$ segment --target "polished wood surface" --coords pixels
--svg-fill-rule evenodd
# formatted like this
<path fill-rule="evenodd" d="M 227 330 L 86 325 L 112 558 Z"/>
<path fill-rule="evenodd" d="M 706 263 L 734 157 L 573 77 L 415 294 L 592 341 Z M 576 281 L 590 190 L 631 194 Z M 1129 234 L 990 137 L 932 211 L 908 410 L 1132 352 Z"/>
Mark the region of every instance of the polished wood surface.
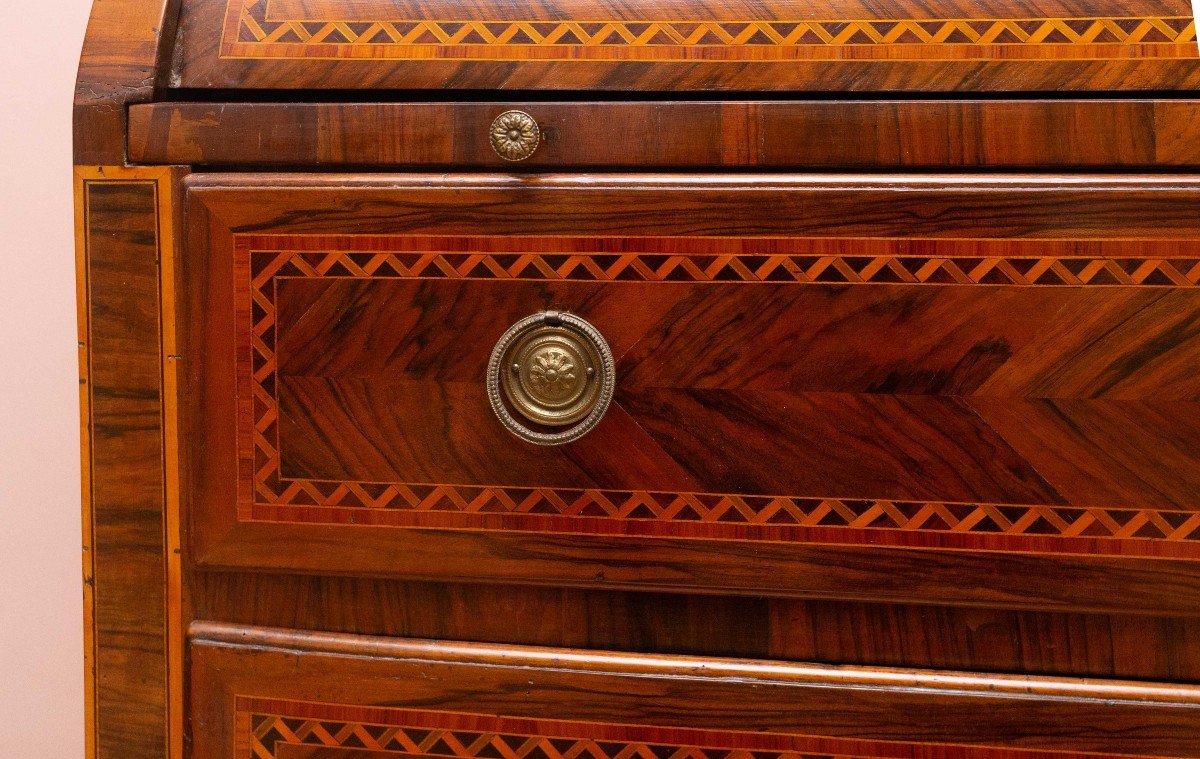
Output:
<path fill-rule="evenodd" d="M 178 173 L 168 168 L 128 169 L 109 167 L 76 171 L 80 304 L 80 340 L 84 454 L 84 575 L 87 654 L 88 756 L 100 759 L 162 757 L 172 744 L 181 745 L 181 715 L 168 710 L 169 687 L 181 688 L 182 634 L 179 616 L 177 538 L 170 529 L 178 520 L 178 504 L 167 500 L 178 474 L 169 466 L 163 348 L 172 342 L 173 320 L 161 295 L 169 290 L 171 269 Z"/>
<path fill-rule="evenodd" d="M 1007 609 L 859 603 L 843 601 L 651 593 L 535 587 L 510 587 L 338 577 L 199 572 L 194 578 L 196 618 L 244 625 L 387 636 L 639 652 L 935 669 L 1200 682 L 1200 616 L 1154 618 L 1140 615 L 1017 611 Z"/>
<path fill-rule="evenodd" d="M 194 545 L 202 565 L 546 582 L 780 593 L 949 603 L 1008 602 L 1034 608 L 1193 610 L 1197 515 L 1189 501 L 1195 393 L 1187 367 L 1197 304 L 1186 272 L 1197 272 L 1195 190 L 1186 178 L 1166 180 L 775 177 L 769 186 L 752 178 L 668 177 L 250 178 L 212 175 L 191 182 L 192 403 Z M 576 310 L 602 328 L 619 358 L 617 407 L 589 439 L 547 451 L 516 441 L 492 418 L 479 377 L 492 345 L 508 323 L 543 308 Z M 1047 570 L 1073 574 L 1070 584 L 1045 584 Z M 301 555 L 282 548 L 291 541 L 311 546 Z"/>
<path fill-rule="evenodd" d="M 165 83 L 168 70 L 165 63 L 169 58 L 182 0 L 95 0 L 81 55 L 74 101 L 74 156 L 76 165 L 99 166 L 124 165 L 126 158 L 127 105 L 150 100 L 156 87 Z"/>
<path fill-rule="evenodd" d="M 1187 0 L 1040 0 L 937 0 L 916 5 L 898 0 L 868 3 L 857 0 L 747 0 L 731 3 L 666 0 L 636 4 L 583 0 L 465 4 L 451 0 L 411 2 L 219 0 L 195 0 L 184 5 L 177 74 L 182 86 L 200 88 L 491 89 L 797 91 L 953 91 L 1190 90 L 1200 86 L 1200 61 L 1192 9 Z"/>
<path fill-rule="evenodd" d="M 1200 184 L 1199 49 L 1189 0 L 648 0 L 95 0 L 75 98 L 84 466 L 89 759 L 629 759 L 885 759 L 1000 759 L 1196 755 L 1200 721 L 1200 387 Z M 569 308 L 597 323 L 619 355 L 616 405 L 593 434 L 562 449 L 535 449 L 506 434 L 487 408 L 480 376 L 492 344 L 511 322 L 541 308 Z M 503 162 L 488 142 L 493 119 L 508 109 L 526 110 L 541 125 L 539 149 L 522 163 Z"/>
<path fill-rule="evenodd" d="M 491 123 L 501 112 L 516 107 L 536 118 L 544 137 L 536 153 L 519 165 L 522 170 L 571 167 L 651 168 L 655 167 L 838 168 L 861 167 L 1133 168 L 1200 166 L 1200 132 L 1194 100 L 1071 100 L 862 101 L 402 103 L 154 103 L 130 108 L 130 155 L 135 161 L 213 166 L 348 166 L 513 168 L 493 151 L 487 139 Z"/>
<path fill-rule="evenodd" d="M 644 739 L 703 754 L 705 749 L 777 750 L 849 756 L 921 756 L 937 745 L 953 746 L 956 756 L 975 757 L 974 747 L 994 749 L 978 756 L 1012 755 L 1016 751 L 1097 751 L 1179 757 L 1197 755 L 1196 733 L 1200 728 L 1200 692 L 1193 686 L 846 667 L 493 646 L 237 627 L 204 623 L 192 627 L 192 699 L 196 729 L 193 755 L 199 759 L 221 756 L 253 739 L 257 716 L 294 716 L 278 712 L 308 705 L 310 718 L 328 707 L 326 718 L 405 729 L 407 722 L 380 721 L 368 707 L 477 715 L 461 727 L 491 736 L 515 733 L 544 738 L 562 752 L 567 729 L 611 752 L 622 739 L 608 730 L 636 730 Z M 507 730 L 484 715 L 528 719 L 523 730 Z M 497 745 L 460 738 L 456 745 Z M 279 711 L 271 711 L 257 699 L 273 702 Z"/>
<path fill-rule="evenodd" d="M 697 284 L 423 280 L 383 276 L 302 278 L 285 268 L 274 282 L 278 310 L 274 315 L 279 468 L 281 479 L 360 483 L 434 483 L 562 490 L 673 492 L 959 503 L 1086 505 L 1189 511 L 1200 484 L 1200 428 L 1194 428 L 1200 384 L 1189 369 L 1200 362 L 1200 344 L 1177 339 L 1200 315 L 1200 291 L 1017 288 L 941 285 L 918 290 L 887 285 Z M 484 381 L 489 356 L 505 325 L 542 310 L 564 310 L 585 318 L 604 334 L 618 359 L 615 406 L 594 433 L 572 445 L 546 448 L 518 442 L 493 418 Z M 743 513 L 707 517 L 711 503 L 675 517 L 679 534 L 747 536 L 740 524 L 761 524 L 764 537 L 788 540 L 784 514 L 763 523 Z M 1134 453 L 1128 441 L 1165 453 L 1158 461 Z M 765 255 L 740 239 L 741 256 Z M 437 324 L 454 325 L 444 333 L 421 339 Z M 1144 344 L 1123 340 L 1122 329 L 1138 333 Z M 1163 347 L 1147 356 L 1145 343 Z"/>

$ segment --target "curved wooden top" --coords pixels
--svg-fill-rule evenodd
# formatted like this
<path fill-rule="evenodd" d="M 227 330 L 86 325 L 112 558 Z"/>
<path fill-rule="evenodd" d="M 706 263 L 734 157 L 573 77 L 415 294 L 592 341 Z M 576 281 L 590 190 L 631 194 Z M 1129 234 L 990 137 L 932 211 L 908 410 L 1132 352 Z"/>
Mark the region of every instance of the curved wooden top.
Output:
<path fill-rule="evenodd" d="M 1200 90 L 1200 59 L 1191 0 L 735 0 L 502 0 L 187 0 L 183 11 L 179 82 L 185 87 L 468 89 L 790 91 L 949 91 Z"/>
<path fill-rule="evenodd" d="M 95 0 L 82 51 L 75 95 L 75 164 L 80 165 L 119 165 L 125 163 L 125 117 L 127 104 L 149 100 L 156 84 L 163 82 L 168 72 L 163 60 L 169 60 L 166 47 L 173 40 L 180 0 Z"/>

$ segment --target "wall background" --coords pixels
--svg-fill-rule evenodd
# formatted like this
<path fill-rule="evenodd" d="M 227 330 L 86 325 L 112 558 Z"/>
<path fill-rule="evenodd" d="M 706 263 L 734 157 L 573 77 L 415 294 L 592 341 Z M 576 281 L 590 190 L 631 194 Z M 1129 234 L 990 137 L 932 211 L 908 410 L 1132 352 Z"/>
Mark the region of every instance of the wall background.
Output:
<path fill-rule="evenodd" d="M 27 759 L 73 759 L 84 755 L 78 398 L 70 119 L 74 76 L 91 1 L 87 0 L 45 0 L 16 4 L 9 1 L 4 45 L 0 45 L 0 277 L 0 756 Z"/>

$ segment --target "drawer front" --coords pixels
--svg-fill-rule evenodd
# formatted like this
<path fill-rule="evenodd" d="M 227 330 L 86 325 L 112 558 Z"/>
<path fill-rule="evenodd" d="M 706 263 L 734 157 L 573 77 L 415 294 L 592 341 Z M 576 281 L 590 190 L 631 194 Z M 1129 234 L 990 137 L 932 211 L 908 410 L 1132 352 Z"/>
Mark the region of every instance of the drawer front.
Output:
<path fill-rule="evenodd" d="M 807 665 L 384 639 L 199 623 L 193 626 L 191 653 L 192 756 L 196 759 L 382 759 L 386 757 L 429 757 L 433 759 L 680 757 L 707 759 L 768 756 L 780 759 L 825 756 L 901 759 L 944 757 L 960 759 L 1075 758 L 1105 754 L 1183 757 L 1200 755 L 1194 737 L 1200 729 L 1200 692 L 1188 686 Z"/>
<path fill-rule="evenodd" d="M 361 180 L 357 188 L 299 182 L 199 180 L 191 191 L 190 350 L 194 545 L 200 564 L 421 576 L 846 594 L 873 598 L 1186 609 L 1198 594 L 1200 458 L 1200 245 L 1195 228 L 1200 193 L 1185 183 L 1013 180 L 1010 186 L 943 180 L 785 180 L 727 185 L 703 178 L 593 180 L 549 178 L 484 188 L 488 180 Z M 516 437 L 495 414 L 487 377 L 494 347 L 512 324 L 544 311 L 572 313 L 596 327 L 612 351 L 616 378 L 612 404 L 594 430 L 565 445 L 536 445 Z M 1075 579 L 1067 588 L 1042 582 L 1050 570 Z"/>
<path fill-rule="evenodd" d="M 645 171 L 658 168 L 861 169 L 1037 168 L 1044 170 L 1191 168 L 1200 166 L 1200 102 L 1193 99 L 1120 99 L 795 100 L 709 101 L 362 103 L 284 103 L 190 102 L 136 104 L 129 108 L 129 149 L 131 161 L 198 166 L 385 167 L 438 167 L 539 170 L 621 168 Z M 514 109 L 527 115 L 541 138 L 518 162 L 496 150 L 490 139 L 495 120 Z"/>

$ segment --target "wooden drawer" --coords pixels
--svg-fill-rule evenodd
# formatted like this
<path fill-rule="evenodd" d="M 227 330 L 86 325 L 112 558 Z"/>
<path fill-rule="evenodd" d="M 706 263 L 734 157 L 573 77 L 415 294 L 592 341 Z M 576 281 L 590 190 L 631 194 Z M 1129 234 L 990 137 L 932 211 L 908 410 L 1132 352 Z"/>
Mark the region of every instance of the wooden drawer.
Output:
<path fill-rule="evenodd" d="M 620 168 L 646 171 L 659 168 L 860 169 L 1033 168 L 1039 169 L 1186 168 L 1200 166 L 1200 122 L 1195 117 L 1197 100 L 1120 99 L 786 100 L 541 102 L 308 103 L 184 102 L 142 104 L 130 107 L 130 157 L 137 162 L 242 167 L 318 166 L 411 168 L 443 167 L 543 171 L 567 168 Z M 517 162 L 502 158 L 490 143 L 492 124 L 502 114 L 514 110 L 527 114 L 538 127 L 540 140 L 527 157 Z"/>
<path fill-rule="evenodd" d="M 568 757 L 779 757 L 841 756 L 903 759 L 934 757 L 1005 759 L 1023 757 L 1093 757 L 1096 753 L 1180 757 L 1200 755 L 1200 694 L 1193 686 L 793 664 L 418 641 L 196 623 L 191 646 L 192 758 L 197 759 L 376 759 L 417 756 L 456 759 Z"/>
<path fill-rule="evenodd" d="M 1200 183 L 1193 179 L 626 176 L 291 177 L 210 175 L 190 180 L 185 366 L 192 545 L 199 566 L 805 595 L 897 601 L 1194 613 L 1200 600 L 1200 379 Z M 616 359 L 615 402 L 594 431 L 569 445 L 545 447 L 518 440 L 494 416 L 484 381 L 493 347 L 511 324 L 546 309 L 587 318 L 605 337 Z"/>

